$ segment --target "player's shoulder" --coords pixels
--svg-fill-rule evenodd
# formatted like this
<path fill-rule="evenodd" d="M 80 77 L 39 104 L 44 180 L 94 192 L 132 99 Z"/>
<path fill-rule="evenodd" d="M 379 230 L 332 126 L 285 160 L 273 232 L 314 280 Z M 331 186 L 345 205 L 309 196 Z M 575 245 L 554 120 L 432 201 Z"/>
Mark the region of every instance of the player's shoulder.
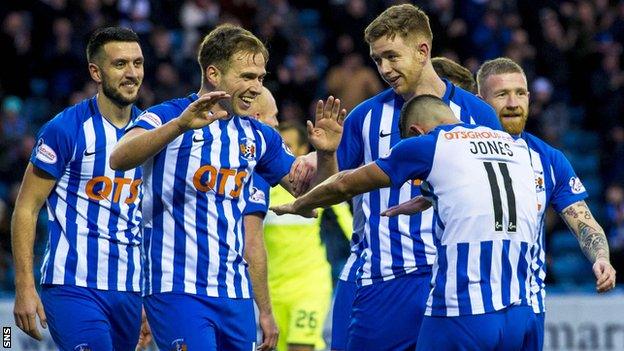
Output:
<path fill-rule="evenodd" d="M 86 121 L 96 114 L 95 103 L 95 96 L 81 101 L 74 105 L 67 107 L 56 115 L 42 127 L 42 129 L 51 130 L 59 134 L 72 135 L 76 133 Z"/>
<path fill-rule="evenodd" d="M 182 111 L 196 99 L 196 94 L 190 94 L 189 96 L 178 98 L 176 98 L 162 102 L 147 109 L 143 112 L 144 114 L 148 113 L 152 113 L 160 117 L 163 121 L 167 121 L 176 117 L 179 116 Z"/>
<path fill-rule="evenodd" d="M 449 91 L 449 100 L 458 105 L 470 110 L 479 111 L 485 111 L 495 116 L 495 111 L 489 104 L 479 97 L 468 91 L 445 80 L 445 82 Z"/>
<path fill-rule="evenodd" d="M 561 157 L 565 157 L 562 151 L 554 147 L 533 134 L 527 132 L 523 132 L 521 136 L 526 142 L 529 148 L 540 154 L 549 158 L 553 159 Z"/>
<path fill-rule="evenodd" d="M 447 90 L 449 95 L 448 99 L 458 104 L 469 106 L 475 106 L 479 107 L 484 106 L 489 106 L 486 102 L 474 94 L 469 92 L 445 79 L 443 79 L 447 87 Z"/>
<path fill-rule="evenodd" d="M 360 103 L 354 108 L 352 110 L 346 118 L 359 119 L 363 119 L 370 111 L 396 99 L 397 98 L 401 98 L 390 88 L 389 88 Z"/>

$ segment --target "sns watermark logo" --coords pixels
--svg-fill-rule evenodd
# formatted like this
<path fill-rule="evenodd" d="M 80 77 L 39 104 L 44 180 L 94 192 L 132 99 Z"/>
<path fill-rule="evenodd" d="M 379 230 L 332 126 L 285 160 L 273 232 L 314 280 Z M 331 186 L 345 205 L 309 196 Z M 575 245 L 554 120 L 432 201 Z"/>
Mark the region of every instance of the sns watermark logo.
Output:
<path fill-rule="evenodd" d="M 57 159 L 57 156 L 53 149 L 45 143 L 43 138 L 38 140 L 36 150 L 36 158 L 41 161 L 45 163 L 52 164 L 56 163 Z"/>
<path fill-rule="evenodd" d="M 256 148 L 255 140 L 247 138 L 243 138 L 239 140 L 240 153 L 240 157 L 241 157 L 249 161 L 254 159 L 255 158 Z"/>
<path fill-rule="evenodd" d="M 171 344 L 171 351 L 187 351 L 188 347 L 183 338 L 182 338 L 174 340 Z"/>
<path fill-rule="evenodd" d="M 10 348 L 12 347 L 11 334 L 11 327 L 3 327 L 3 339 L 2 337 L 3 348 Z"/>
<path fill-rule="evenodd" d="M 580 179 L 577 177 L 571 177 L 569 181 L 569 185 L 572 193 L 575 194 L 579 194 L 585 192 L 586 190 Z"/>

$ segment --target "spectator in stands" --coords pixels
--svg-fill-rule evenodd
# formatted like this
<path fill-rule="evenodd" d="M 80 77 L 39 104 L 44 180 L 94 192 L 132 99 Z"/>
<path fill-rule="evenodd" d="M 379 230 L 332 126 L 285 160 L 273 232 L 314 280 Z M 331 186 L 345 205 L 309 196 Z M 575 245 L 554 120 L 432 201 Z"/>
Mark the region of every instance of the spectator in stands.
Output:
<path fill-rule="evenodd" d="M 327 91 L 332 95 L 340 99 L 345 109 L 349 111 L 358 104 L 363 101 L 374 95 L 382 90 L 382 85 L 375 71 L 369 67 L 364 65 L 364 61 L 360 53 L 354 52 L 343 57 L 341 64 L 330 69 L 326 77 Z"/>

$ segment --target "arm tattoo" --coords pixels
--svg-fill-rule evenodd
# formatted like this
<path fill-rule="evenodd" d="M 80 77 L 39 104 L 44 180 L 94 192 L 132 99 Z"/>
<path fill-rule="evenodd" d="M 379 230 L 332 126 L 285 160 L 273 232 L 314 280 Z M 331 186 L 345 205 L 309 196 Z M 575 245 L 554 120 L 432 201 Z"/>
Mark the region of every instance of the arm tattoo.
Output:
<path fill-rule="evenodd" d="M 603 257 L 609 259 L 609 250 L 607 241 L 604 233 L 597 230 L 583 221 L 579 221 L 578 228 L 579 241 L 581 246 L 581 249 L 591 262 L 595 262 L 598 257 Z"/>
<path fill-rule="evenodd" d="M 566 223 L 578 238 L 582 251 L 592 263 L 599 257 L 605 258 L 609 261 L 609 249 L 607 240 L 604 231 L 596 221 L 592 215 L 590 210 L 584 201 L 580 201 L 570 206 L 563 211 L 562 215 Z"/>

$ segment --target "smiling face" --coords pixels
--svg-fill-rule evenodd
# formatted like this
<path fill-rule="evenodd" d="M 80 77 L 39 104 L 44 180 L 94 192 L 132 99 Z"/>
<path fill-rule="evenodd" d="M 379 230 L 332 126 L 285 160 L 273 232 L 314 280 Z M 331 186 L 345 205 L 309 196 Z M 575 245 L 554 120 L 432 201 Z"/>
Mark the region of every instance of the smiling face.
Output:
<path fill-rule="evenodd" d="M 263 81 L 266 74 L 265 66 L 266 62 L 264 57 L 261 53 L 238 52 L 233 54 L 227 65 L 224 69 L 220 69 L 212 65 L 207 68 L 207 76 L 216 90 L 220 90 L 224 91 L 230 95 L 231 99 L 224 103 L 225 109 L 237 115 L 251 115 L 250 109 L 255 99 L 262 93 Z"/>
<path fill-rule="evenodd" d="M 403 38 L 398 34 L 393 38 L 383 36 L 376 40 L 370 43 L 370 55 L 375 63 L 380 75 L 392 88 L 396 93 L 404 97 L 409 96 L 415 91 L 420 79 L 426 59 L 426 54 L 416 48 L 425 43 L 412 44 L 408 45 L 409 37 Z"/>
<path fill-rule="evenodd" d="M 137 42 L 125 42 L 115 41 L 107 43 L 102 47 L 101 52 L 90 66 L 93 78 L 97 83 L 101 84 L 101 90 L 104 95 L 116 104 L 120 106 L 126 106 L 136 102 L 141 84 L 144 76 L 144 70 L 143 66 L 144 60 L 140 46 Z"/>
<path fill-rule="evenodd" d="M 523 131 L 528 117 L 529 99 L 529 95 L 526 78 L 523 74 L 515 72 L 490 75 L 483 83 L 482 87 L 480 87 L 480 93 L 484 100 L 494 108 L 501 123 L 505 131 L 513 135 L 518 135 Z"/>

